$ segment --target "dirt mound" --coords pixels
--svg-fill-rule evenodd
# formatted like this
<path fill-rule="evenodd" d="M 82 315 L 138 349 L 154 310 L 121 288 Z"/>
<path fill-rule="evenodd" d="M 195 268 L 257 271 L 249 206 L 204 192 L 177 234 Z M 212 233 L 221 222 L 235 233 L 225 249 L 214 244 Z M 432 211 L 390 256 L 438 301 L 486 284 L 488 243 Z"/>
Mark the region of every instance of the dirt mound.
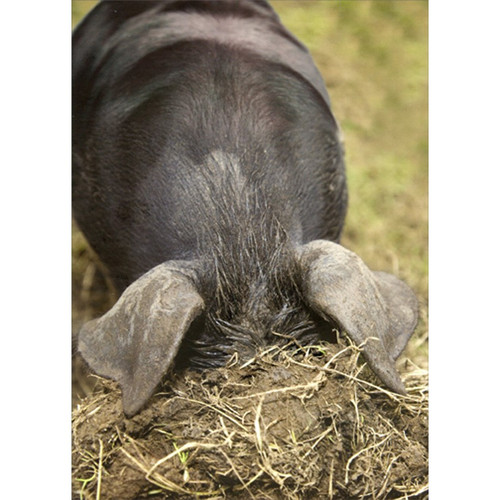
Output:
<path fill-rule="evenodd" d="M 87 499 L 154 499 L 209 497 L 213 498 L 298 499 L 426 498 L 427 494 L 428 469 L 427 456 L 428 425 L 427 372 L 412 366 L 401 369 L 409 396 L 399 396 L 377 386 L 378 382 L 363 363 L 358 350 L 342 336 L 337 343 L 304 348 L 293 346 L 287 349 L 269 348 L 242 366 L 235 358 L 226 367 L 201 373 L 190 371 L 173 374 L 161 391 L 153 397 L 145 409 L 133 418 L 126 419 L 122 413 L 120 392 L 115 383 L 100 379 L 98 390 L 79 404 L 73 415 L 73 497 Z"/>

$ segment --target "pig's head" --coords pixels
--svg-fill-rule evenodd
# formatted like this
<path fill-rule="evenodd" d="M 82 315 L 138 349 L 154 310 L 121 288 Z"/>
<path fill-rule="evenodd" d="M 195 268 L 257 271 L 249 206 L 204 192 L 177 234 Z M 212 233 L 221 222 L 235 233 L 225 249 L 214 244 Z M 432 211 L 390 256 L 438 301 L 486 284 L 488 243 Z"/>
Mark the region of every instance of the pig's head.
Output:
<path fill-rule="evenodd" d="M 200 288 L 199 274 L 202 268 L 197 262 L 171 261 L 157 266 L 129 286 L 112 309 L 103 316 L 84 325 L 79 336 L 79 350 L 92 369 L 98 374 L 116 380 L 123 389 L 123 410 L 129 417 L 141 409 L 171 365 L 192 322 L 204 313 L 208 299 Z M 360 347 L 370 367 L 391 390 L 404 394 L 404 386 L 395 367 L 395 360 L 402 352 L 415 327 L 418 316 L 418 303 L 414 294 L 406 284 L 390 274 L 370 271 L 357 255 L 330 241 L 317 240 L 297 248 L 294 253 L 300 276 L 301 295 L 309 308 L 334 326 L 342 329 Z"/>

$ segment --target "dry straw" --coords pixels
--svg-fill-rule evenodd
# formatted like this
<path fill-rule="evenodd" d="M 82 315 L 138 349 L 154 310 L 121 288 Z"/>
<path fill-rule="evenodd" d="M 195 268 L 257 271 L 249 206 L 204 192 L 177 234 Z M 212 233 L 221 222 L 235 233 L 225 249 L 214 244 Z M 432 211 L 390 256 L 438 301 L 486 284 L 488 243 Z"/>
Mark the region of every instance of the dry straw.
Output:
<path fill-rule="evenodd" d="M 242 366 L 233 362 L 228 366 L 201 374 L 189 371 L 174 375 L 143 411 L 131 419 L 126 419 L 121 410 L 120 393 L 114 383 L 102 380 L 98 391 L 80 403 L 73 416 L 73 495 L 75 499 L 208 498 L 302 499 L 307 498 L 347 499 L 426 498 L 428 493 L 427 446 L 427 372 L 409 363 L 401 368 L 409 395 L 400 396 L 378 386 L 377 381 L 363 363 L 358 349 L 342 337 L 337 344 L 285 349 L 270 347 Z"/>

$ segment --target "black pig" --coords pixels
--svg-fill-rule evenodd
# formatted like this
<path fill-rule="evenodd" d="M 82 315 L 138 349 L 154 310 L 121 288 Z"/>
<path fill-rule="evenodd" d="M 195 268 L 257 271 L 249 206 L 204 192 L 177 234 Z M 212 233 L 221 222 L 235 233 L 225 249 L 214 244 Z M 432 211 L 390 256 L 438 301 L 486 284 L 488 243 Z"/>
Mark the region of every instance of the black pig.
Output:
<path fill-rule="evenodd" d="M 346 212 L 347 194 L 340 129 L 332 114 L 326 88 L 306 48 L 282 26 L 276 15 L 265 0 L 104 1 L 98 4 L 75 30 L 73 41 L 73 211 L 77 223 L 107 268 L 122 297 L 105 316 L 85 324 L 79 335 L 79 351 L 94 371 L 121 383 L 124 412 L 133 416 L 145 403 L 181 349 L 195 367 L 220 366 L 235 351 L 245 359 L 260 345 L 291 341 L 309 342 L 317 338 L 321 321 L 342 329 L 360 346 L 371 368 L 392 391 L 405 393 L 394 363 L 404 348 L 417 322 L 417 301 L 412 291 L 394 276 L 369 270 L 359 257 L 338 244 Z"/>

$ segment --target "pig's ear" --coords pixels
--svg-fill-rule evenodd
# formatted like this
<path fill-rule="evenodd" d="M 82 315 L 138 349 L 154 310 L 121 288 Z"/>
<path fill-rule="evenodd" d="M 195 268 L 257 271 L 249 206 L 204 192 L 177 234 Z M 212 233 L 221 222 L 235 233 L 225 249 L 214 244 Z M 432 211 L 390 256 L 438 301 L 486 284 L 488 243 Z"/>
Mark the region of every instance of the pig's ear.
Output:
<path fill-rule="evenodd" d="M 143 406 L 173 361 L 185 333 L 194 319 L 202 312 L 204 304 L 188 273 L 182 272 L 182 265 L 167 262 L 154 268 L 129 286 L 124 292 L 113 308 L 100 318 L 86 323 L 79 333 L 79 350 L 89 365 L 97 374 L 114 379 L 121 385 L 123 396 L 123 408 L 126 416 L 132 416 Z"/>
<path fill-rule="evenodd" d="M 343 329 L 356 344 L 362 346 L 364 356 L 372 369 L 383 382 L 392 390 L 405 395 L 405 388 L 395 367 L 394 361 L 402 352 L 417 323 L 418 317 L 418 302 L 416 296 L 408 286 L 394 276 L 381 272 L 372 272 L 357 255 L 339 245 L 328 241 L 318 240 L 300 247 L 300 259 L 303 275 L 303 290 L 304 296 L 310 307 L 323 317 Z"/>

